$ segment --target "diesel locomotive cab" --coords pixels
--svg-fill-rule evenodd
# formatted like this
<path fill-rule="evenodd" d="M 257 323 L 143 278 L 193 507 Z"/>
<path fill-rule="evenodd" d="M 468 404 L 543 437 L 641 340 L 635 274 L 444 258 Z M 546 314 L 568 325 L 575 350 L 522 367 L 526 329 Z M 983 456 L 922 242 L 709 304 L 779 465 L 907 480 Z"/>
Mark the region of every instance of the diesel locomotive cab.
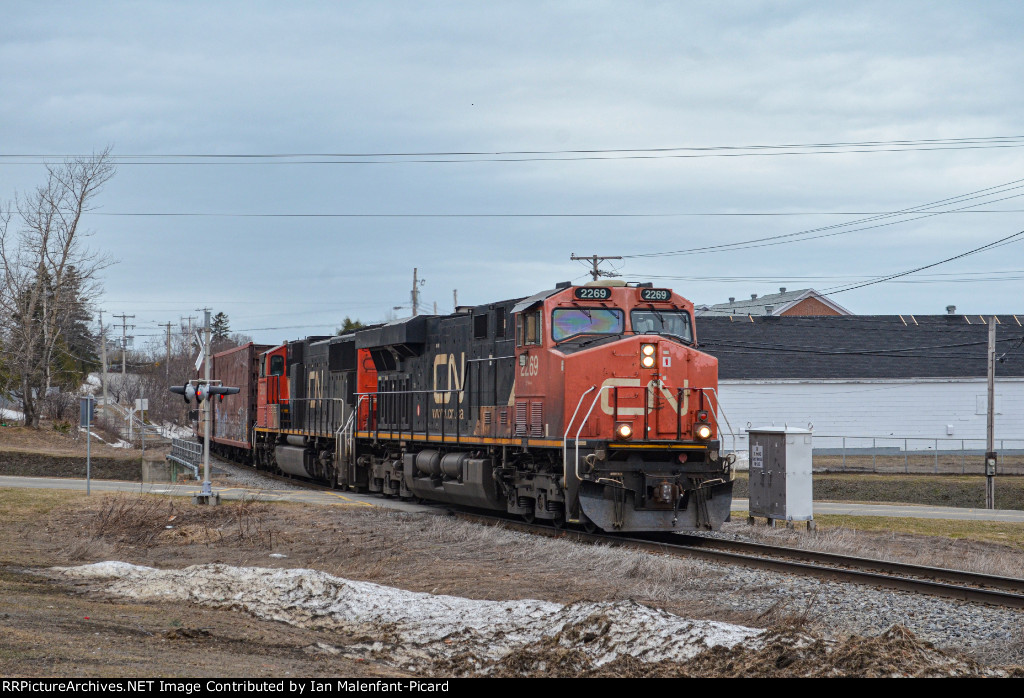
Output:
<path fill-rule="evenodd" d="M 669 290 L 606 282 L 559 289 L 527 299 L 515 307 L 517 328 L 515 401 L 517 420 L 523 417 L 532 432 L 561 440 L 561 483 L 530 482 L 539 497 L 559 497 L 567 519 L 611 531 L 717 528 L 729 517 L 733 479 L 730 457 L 724 457 L 720 450 L 717 396 L 717 360 L 697 350 L 691 303 Z"/>

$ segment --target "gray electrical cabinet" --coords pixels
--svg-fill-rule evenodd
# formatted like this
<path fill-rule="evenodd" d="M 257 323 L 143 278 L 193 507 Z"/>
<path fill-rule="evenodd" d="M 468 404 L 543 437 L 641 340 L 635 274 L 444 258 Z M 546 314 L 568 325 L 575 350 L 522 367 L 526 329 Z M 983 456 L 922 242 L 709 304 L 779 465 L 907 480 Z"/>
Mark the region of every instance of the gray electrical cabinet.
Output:
<path fill-rule="evenodd" d="M 813 530 L 812 443 L 811 431 L 806 428 L 772 427 L 749 428 L 749 519 L 752 524 L 755 517 L 764 517 L 771 526 L 778 520 L 786 521 L 791 527 L 793 521 L 806 521 Z"/>

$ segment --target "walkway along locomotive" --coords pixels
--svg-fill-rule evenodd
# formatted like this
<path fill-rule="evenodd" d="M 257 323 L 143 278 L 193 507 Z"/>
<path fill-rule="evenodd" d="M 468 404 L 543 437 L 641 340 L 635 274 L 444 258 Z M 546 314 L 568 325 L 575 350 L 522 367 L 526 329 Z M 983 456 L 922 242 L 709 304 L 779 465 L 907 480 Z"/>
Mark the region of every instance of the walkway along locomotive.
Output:
<path fill-rule="evenodd" d="M 617 281 L 574 286 L 565 283 L 527 298 L 463 309 L 451 315 L 411 317 L 336 337 L 310 337 L 258 352 L 250 345 L 234 350 L 252 359 L 255 374 L 238 399 L 215 404 L 215 421 L 242 413 L 254 415 L 248 441 L 212 439 L 215 451 L 231 450 L 261 468 L 390 496 L 411 497 L 508 512 L 561 525 L 567 521 L 610 531 L 717 529 L 730 515 L 733 457 L 720 452 L 716 359 L 697 350 L 692 303 L 669 290 Z M 227 361 L 229 351 L 214 358 Z"/>

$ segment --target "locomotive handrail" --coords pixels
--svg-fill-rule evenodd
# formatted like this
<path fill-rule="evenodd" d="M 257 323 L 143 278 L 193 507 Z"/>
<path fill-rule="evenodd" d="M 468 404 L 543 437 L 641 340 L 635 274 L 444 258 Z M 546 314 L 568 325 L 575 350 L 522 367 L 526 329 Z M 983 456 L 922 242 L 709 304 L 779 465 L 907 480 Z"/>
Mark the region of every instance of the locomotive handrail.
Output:
<path fill-rule="evenodd" d="M 708 411 L 714 419 L 715 424 L 721 433 L 721 424 L 719 420 L 718 412 L 715 407 L 717 405 L 723 419 L 724 419 L 733 444 L 733 452 L 736 452 L 735 445 L 736 439 L 735 434 L 721 406 L 716 389 L 712 387 L 697 388 L 688 386 L 680 389 L 682 391 L 692 391 L 709 392 L 713 395 L 714 399 L 713 403 L 709 402 L 708 407 Z M 678 409 L 681 415 L 681 405 Z M 720 435 L 720 442 L 722 440 Z"/>
<path fill-rule="evenodd" d="M 736 439 L 735 434 L 722 408 L 717 392 L 715 388 L 705 388 L 702 390 L 710 390 L 714 397 L 714 405 L 709 405 L 711 413 L 714 417 L 716 425 L 720 429 L 721 425 L 718 418 L 718 412 L 721 411 L 721 415 L 724 420 L 729 430 L 729 432 L 733 445 L 733 453 L 736 453 Z M 719 408 L 716 412 L 715 405 Z"/>
<path fill-rule="evenodd" d="M 349 416 L 345 423 L 335 432 L 336 456 L 340 456 L 342 454 L 339 448 L 341 440 L 339 437 L 339 433 L 344 440 L 344 446 L 345 456 L 349 455 L 347 452 L 351 437 L 351 433 L 354 429 L 354 423 L 355 419 L 358 414 L 360 403 L 367 397 L 364 395 L 357 399 L 356 405 L 350 412 Z"/>
<path fill-rule="evenodd" d="M 586 415 L 582 421 L 574 439 L 575 443 L 575 455 L 574 470 L 577 480 L 580 479 L 578 470 L 579 458 L 579 436 L 582 431 L 583 427 L 587 422 L 603 391 L 612 387 L 613 386 L 602 386 L 598 391 Z M 563 471 L 563 481 L 565 478 L 565 474 Z"/>
<path fill-rule="evenodd" d="M 442 393 L 446 394 L 455 393 L 459 393 L 464 394 L 468 392 L 467 388 L 452 389 L 452 388 L 435 390 L 430 389 L 422 390 L 406 390 L 384 391 L 376 391 L 360 393 L 356 393 L 361 399 L 369 397 L 371 401 L 370 411 L 374 409 L 377 404 L 375 397 L 381 395 L 418 395 Z M 461 421 L 455 418 L 456 428 L 456 440 L 458 441 L 461 437 Z M 444 412 L 442 409 L 441 418 L 441 434 L 443 440 L 445 437 L 445 421 Z M 429 420 L 425 416 L 424 423 L 426 428 L 425 433 L 429 436 Z M 410 433 L 415 432 L 415 421 L 413 421 Z M 399 427 L 399 434 L 401 435 L 401 427 Z M 377 431 L 379 432 L 379 421 Z"/>
<path fill-rule="evenodd" d="M 596 385 L 592 385 L 591 387 L 581 394 L 576 408 L 567 426 L 563 439 L 563 487 L 567 486 L 566 478 L 567 466 L 567 438 L 572 425 L 573 424 L 581 406 L 583 400 L 586 395 L 597 387 Z"/>
<path fill-rule="evenodd" d="M 574 438 L 575 446 L 575 453 L 574 472 L 577 479 L 580 479 L 578 470 L 579 456 L 579 436 L 587 422 L 602 393 L 613 386 L 604 385 L 598 390 L 586 415 L 583 419 Z M 575 413 L 567 428 L 566 434 L 566 438 L 563 442 L 563 487 L 567 487 L 567 435 L 575 418 Z M 591 387 L 581 395 L 577 408 L 577 413 L 583 399 L 590 391 L 595 389 L 596 385 Z"/>
<path fill-rule="evenodd" d="M 344 398 L 332 397 L 316 397 L 314 398 L 289 398 L 289 403 L 294 402 L 300 404 L 308 410 L 303 416 L 306 423 L 301 431 L 306 434 L 313 433 L 319 433 L 319 430 L 310 428 L 309 419 L 309 410 L 317 410 L 317 418 L 318 426 L 322 426 L 325 419 L 325 415 L 320 414 L 321 408 L 307 403 L 324 402 L 342 402 L 342 417 L 344 413 L 345 402 Z M 333 423 L 332 414 L 327 414 L 325 420 L 329 423 Z"/>

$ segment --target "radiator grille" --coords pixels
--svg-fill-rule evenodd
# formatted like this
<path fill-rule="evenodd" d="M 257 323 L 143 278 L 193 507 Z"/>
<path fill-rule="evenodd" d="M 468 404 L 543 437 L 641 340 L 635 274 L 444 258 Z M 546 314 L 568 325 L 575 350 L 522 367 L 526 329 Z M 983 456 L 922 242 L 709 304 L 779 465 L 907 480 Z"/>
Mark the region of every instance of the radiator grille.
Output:
<path fill-rule="evenodd" d="M 534 401 L 530 407 L 530 437 L 544 437 L 543 416 L 543 403 Z"/>
<path fill-rule="evenodd" d="M 527 433 L 527 402 L 524 401 L 516 402 L 515 427 L 514 435 L 519 436 L 525 436 Z"/>

